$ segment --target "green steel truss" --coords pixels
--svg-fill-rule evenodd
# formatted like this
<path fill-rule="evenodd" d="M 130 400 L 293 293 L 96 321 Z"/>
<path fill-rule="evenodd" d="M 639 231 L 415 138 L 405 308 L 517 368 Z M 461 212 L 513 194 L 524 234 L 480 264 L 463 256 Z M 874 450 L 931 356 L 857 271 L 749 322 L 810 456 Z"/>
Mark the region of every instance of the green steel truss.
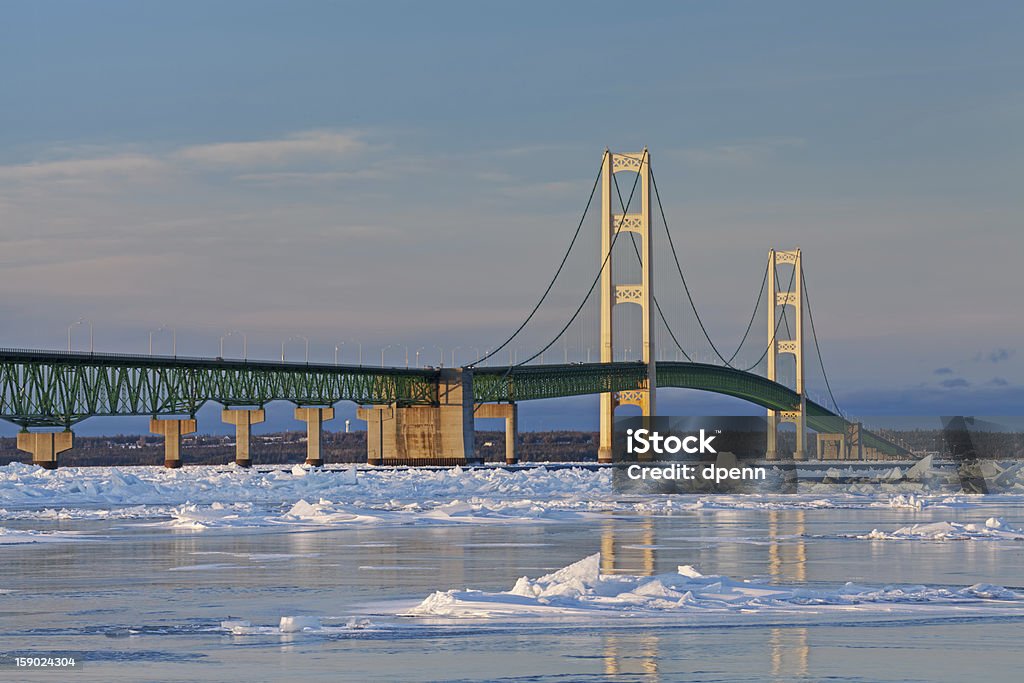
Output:
<path fill-rule="evenodd" d="M 276 362 L 10 350 L 0 350 L 0 417 L 24 426 L 69 426 L 90 416 L 165 415 L 193 415 L 208 400 L 227 405 L 262 405 L 280 399 L 303 405 L 331 405 L 343 399 L 365 404 L 432 404 L 437 402 L 437 371 Z"/>
<path fill-rule="evenodd" d="M 194 415 L 205 402 L 214 401 L 227 406 L 260 406 L 282 399 L 300 405 L 331 405 L 344 399 L 362 404 L 433 405 L 438 403 L 438 371 L 430 369 L 379 368 L 301 363 L 33 351 L 0 349 L 0 417 L 25 427 L 70 426 L 90 416 L 169 415 Z M 639 362 L 473 368 L 473 390 L 475 402 L 513 402 L 647 388 L 647 366 Z M 793 410 L 800 399 L 793 390 L 754 374 L 720 366 L 696 363 L 658 362 L 658 386 L 703 390 L 734 396 L 774 410 Z M 807 401 L 807 426 L 819 432 L 843 432 L 847 421 L 812 401 Z M 865 444 L 893 454 L 896 446 L 866 431 Z"/>
<path fill-rule="evenodd" d="M 642 363 L 612 363 L 488 368 L 474 369 L 474 394 L 477 402 L 506 402 L 647 388 L 647 367 Z M 708 391 L 733 396 L 773 410 L 796 410 L 799 404 L 799 395 L 792 389 L 755 374 L 717 365 L 682 362 L 658 362 L 657 367 L 657 387 L 662 388 L 682 388 Z M 848 425 L 845 419 L 813 401 L 807 400 L 807 426 L 820 433 L 842 433 Z M 906 455 L 906 450 L 866 430 L 863 435 L 865 445 L 893 455 Z"/>
<path fill-rule="evenodd" d="M 641 363 L 591 363 L 583 364 L 473 368 L 473 392 L 476 402 L 509 402 L 641 389 L 647 387 L 647 367 Z"/>

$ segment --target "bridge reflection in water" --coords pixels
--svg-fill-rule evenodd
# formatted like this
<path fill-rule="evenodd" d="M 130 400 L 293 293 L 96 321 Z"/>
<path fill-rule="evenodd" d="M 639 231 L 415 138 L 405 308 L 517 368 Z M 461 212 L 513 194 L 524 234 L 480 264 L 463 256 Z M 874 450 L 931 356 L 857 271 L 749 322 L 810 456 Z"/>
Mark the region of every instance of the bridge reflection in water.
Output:
<path fill-rule="evenodd" d="M 611 518 L 601 523 L 601 573 L 647 576 L 670 571 L 688 558 L 679 557 L 677 548 L 669 550 L 672 556 L 664 558 L 664 563 L 672 566 L 658 566 L 658 531 L 653 518 Z M 767 559 L 767 570 L 772 583 L 804 583 L 807 579 L 807 558 L 805 510 L 781 511 L 771 510 L 767 518 Z M 638 680 L 655 682 L 663 680 L 659 670 L 661 636 L 654 630 L 634 635 L 624 632 L 603 634 L 602 662 L 605 675 L 636 675 Z M 767 650 L 771 680 L 781 682 L 808 676 L 810 648 L 808 628 L 796 626 L 791 628 L 775 627 L 767 632 Z M 701 564 L 734 567 L 748 564 L 751 558 L 744 558 L 738 544 L 717 544 L 712 548 L 701 549 Z M 679 651 L 680 642 L 669 648 Z"/>
<path fill-rule="evenodd" d="M 807 556 L 805 534 L 805 510 L 781 511 L 771 510 L 768 514 L 769 562 L 769 573 L 773 582 L 805 582 L 807 577 Z M 809 654 L 808 631 L 806 627 L 772 628 L 768 639 L 771 655 L 771 670 L 774 680 L 787 681 L 807 675 L 809 667 Z M 788 544 L 783 538 L 790 535 Z M 789 534 L 783 532 L 788 526 Z"/>

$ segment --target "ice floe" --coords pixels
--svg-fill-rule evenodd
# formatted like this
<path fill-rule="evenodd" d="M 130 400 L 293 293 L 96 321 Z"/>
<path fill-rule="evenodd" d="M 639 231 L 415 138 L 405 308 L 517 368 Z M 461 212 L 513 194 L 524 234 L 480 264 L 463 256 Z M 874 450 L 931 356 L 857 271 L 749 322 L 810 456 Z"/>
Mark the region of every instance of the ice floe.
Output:
<path fill-rule="evenodd" d="M 0 527 L 0 545 L 8 545 L 32 543 L 42 543 L 63 542 L 83 540 L 90 540 L 75 532 L 55 531 L 20 530 Z"/>
<path fill-rule="evenodd" d="M 599 553 L 536 579 L 521 577 L 509 591 L 493 592 L 467 589 L 436 592 L 400 616 L 480 619 L 485 618 L 598 614 L 731 613 L 888 609 L 901 605 L 977 605 L 985 603 L 998 603 L 1024 609 L 1024 594 L 999 586 L 980 584 L 964 587 L 894 586 L 864 586 L 850 583 L 828 588 L 769 584 L 758 580 L 739 580 L 717 575 L 705 576 L 692 566 L 682 564 L 675 573 L 650 576 L 609 575 L 600 573 L 601 557 Z"/>
<path fill-rule="evenodd" d="M 802 480 L 797 494 L 628 496 L 613 491 L 611 470 L 576 467 L 513 469 L 497 468 L 359 468 L 328 469 L 297 465 L 290 468 L 246 469 L 229 466 L 190 466 L 173 470 L 156 467 L 73 467 L 50 470 L 18 463 L 0 467 L 0 520 L 56 520 L 163 519 L 164 525 L 182 530 L 283 525 L 321 526 L 363 524 L 488 524 L 514 521 L 549 522 L 580 520 L 597 513 L 618 512 L 658 515 L 725 510 L 858 509 L 883 507 L 914 510 L 935 507 L 970 507 L 981 498 L 928 489 L 922 481 L 946 481 L 956 473 L 938 472 L 925 461 L 912 466 L 854 470 L 849 467 L 831 467 L 815 480 Z M 994 480 L 1017 485 L 1020 466 L 985 463 L 983 467 Z M 866 484 L 857 479 L 843 486 L 821 483 L 853 476 L 878 476 L 885 484 Z M 912 471 L 920 482 L 907 479 Z"/>
<path fill-rule="evenodd" d="M 223 620 L 220 625 L 223 630 L 237 636 L 258 635 L 279 635 L 304 633 L 330 635 L 375 630 L 372 622 L 366 619 L 354 617 L 349 617 L 343 625 L 323 625 L 324 618 L 307 615 L 281 616 L 277 626 L 254 626 L 249 620 Z"/>
<path fill-rule="evenodd" d="M 932 540 L 937 541 L 960 540 L 1001 540 L 1024 541 L 1024 529 L 1013 528 L 1001 518 L 991 517 L 981 523 L 964 523 L 948 521 L 915 524 L 903 527 L 890 532 L 875 529 L 867 534 L 854 536 L 854 538 L 872 540 Z"/>

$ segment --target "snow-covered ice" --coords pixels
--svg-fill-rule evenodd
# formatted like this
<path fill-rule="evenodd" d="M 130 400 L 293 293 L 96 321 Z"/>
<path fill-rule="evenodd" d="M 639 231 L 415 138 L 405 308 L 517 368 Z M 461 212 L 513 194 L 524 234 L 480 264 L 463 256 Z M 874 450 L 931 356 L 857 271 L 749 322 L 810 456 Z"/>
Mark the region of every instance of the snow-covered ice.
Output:
<path fill-rule="evenodd" d="M 876 540 L 999 540 L 1024 541 L 1024 529 L 1013 528 L 1001 518 L 991 517 L 981 523 L 964 523 L 949 521 L 943 521 L 915 524 L 903 527 L 890 532 L 875 529 L 867 534 L 854 536 L 859 539 Z"/>
<path fill-rule="evenodd" d="M 576 521 L 609 512 L 667 515 L 693 511 L 892 508 L 915 510 L 939 507 L 968 507 L 978 504 L 976 497 L 924 490 L 920 481 L 907 480 L 907 472 L 920 466 L 881 468 L 875 474 L 890 483 L 838 486 L 802 481 L 798 494 L 626 496 L 612 490 L 612 470 L 577 467 L 512 470 L 501 468 L 374 468 L 330 470 L 303 465 L 266 470 L 221 466 L 193 466 L 172 470 L 156 467 L 130 467 L 64 468 L 53 471 L 18 463 L 0 467 L 0 520 L 160 520 L 159 525 L 180 530 L 200 531 L 211 528 L 318 527 L 374 524 L 481 524 Z M 998 478 L 1017 477 L 1021 467 L 1008 466 L 992 472 Z M 827 477 L 842 478 L 850 473 L 838 467 L 828 470 Z M 917 470 L 919 478 L 935 478 L 929 464 Z"/>
<path fill-rule="evenodd" d="M 19 530 L 0 527 L 0 546 L 29 543 L 43 543 L 62 542 L 82 540 L 90 540 L 80 534 L 73 532 L 53 531 Z"/>
<path fill-rule="evenodd" d="M 676 573 L 652 576 L 606 575 L 600 573 L 601 557 L 598 552 L 559 570 L 536 579 L 521 577 L 509 591 L 493 592 L 467 589 L 435 592 L 401 616 L 460 618 L 488 618 L 598 614 L 652 615 L 677 612 L 718 614 L 733 613 L 850 610 L 890 610 L 897 606 L 950 605 L 961 606 L 997 604 L 1024 610 L 1024 594 L 999 586 L 981 583 L 966 587 L 892 586 L 863 586 L 852 583 L 831 587 L 815 588 L 775 585 L 757 580 L 739 580 L 717 575 L 705 576 L 692 566 L 682 565 Z"/>

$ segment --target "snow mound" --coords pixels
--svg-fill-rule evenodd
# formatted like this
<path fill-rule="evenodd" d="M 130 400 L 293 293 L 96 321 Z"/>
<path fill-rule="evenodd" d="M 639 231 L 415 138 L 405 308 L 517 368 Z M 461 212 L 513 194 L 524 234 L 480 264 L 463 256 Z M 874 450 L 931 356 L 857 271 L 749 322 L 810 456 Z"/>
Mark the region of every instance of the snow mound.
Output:
<path fill-rule="evenodd" d="M 547 616 L 599 613 L 653 614 L 680 611 L 695 613 L 744 613 L 775 610 L 890 609 L 895 605 L 974 605 L 995 601 L 1024 609 L 1024 595 L 997 585 L 981 584 L 965 587 L 890 586 L 878 587 L 860 586 L 850 583 L 828 589 L 775 585 L 755 580 L 739 580 L 717 575 L 705 576 L 688 564 L 680 566 L 677 573 L 652 576 L 607 575 L 600 573 L 601 555 L 597 553 L 537 579 L 520 578 L 511 590 L 497 593 L 466 589 L 435 592 L 402 616 L 464 618 L 487 618 L 530 615 Z"/>
<path fill-rule="evenodd" d="M 993 517 L 988 519 L 983 523 L 964 523 L 945 521 L 917 524 L 903 527 L 891 532 L 875 529 L 867 534 L 854 536 L 859 539 L 874 540 L 1004 540 L 1019 541 L 1024 540 L 1024 530 L 1011 527 L 1001 518 Z"/>

